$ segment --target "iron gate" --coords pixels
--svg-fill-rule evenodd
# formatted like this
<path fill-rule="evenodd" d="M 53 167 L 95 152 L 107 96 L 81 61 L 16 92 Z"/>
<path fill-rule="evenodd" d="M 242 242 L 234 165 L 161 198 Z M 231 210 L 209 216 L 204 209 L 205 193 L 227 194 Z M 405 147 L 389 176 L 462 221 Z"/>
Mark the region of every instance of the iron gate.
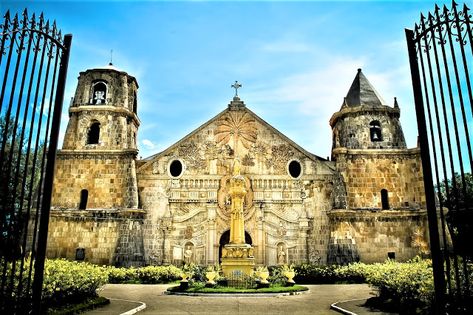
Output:
<path fill-rule="evenodd" d="M 471 243 L 473 236 L 473 205 L 472 148 L 473 104 L 472 87 L 473 55 L 472 16 L 467 6 L 459 7 L 454 1 L 451 8 L 436 6 L 433 12 L 426 16 L 421 15 L 420 21 L 413 30 L 406 29 L 406 33 L 419 134 L 429 225 L 430 240 L 434 277 L 436 310 L 440 313 L 456 314 L 473 312 L 472 284 L 473 276 L 472 270 L 473 250 Z"/>
<path fill-rule="evenodd" d="M 11 18 L 9 11 L 5 14 L 3 23 L 0 27 L 0 193 L 0 314 L 23 314 L 40 312 L 41 295 L 54 168 L 65 83 L 72 35 L 62 36 L 56 25 L 44 19 L 43 15 L 29 17 L 26 9 L 22 15 Z"/>

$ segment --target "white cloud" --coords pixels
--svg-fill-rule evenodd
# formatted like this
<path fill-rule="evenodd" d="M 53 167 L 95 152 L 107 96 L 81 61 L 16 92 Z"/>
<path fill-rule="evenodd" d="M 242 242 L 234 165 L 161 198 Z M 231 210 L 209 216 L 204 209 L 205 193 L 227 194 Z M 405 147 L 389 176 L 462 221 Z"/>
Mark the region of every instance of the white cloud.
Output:
<path fill-rule="evenodd" d="M 365 75 L 373 86 L 386 101 L 386 105 L 392 106 L 394 96 L 398 96 L 403 114 L 411 120 L 410 101 L 410 96 L 408 92 L 410 89 L 409 70 L 405 68 L 385 67 L 378 71 L 370 67 L 369 56 L 355 58 L 347 56 L 319 56 L 317 62 L 305 71 L 290 74 L 278 81 L 273 81 L 271 86 L 267 85 L 256 87 L 247 93 L 252 104 L 257 104 L 258 108 L 254 110 L 274 126 L 307 150 L 323 157 L 329 156 L 331 149 L 331 129 L 329 125 L 329 120 L 332 115 L 339 110 L 357 72 L 357 68 L 362 68 Z M 404 127 L 409 147 L 415 145 L 415 130 L 409 126 Z M 364 65 L 368 66 L 364 70 Z"/>
<path fill-rule="evenodd" d="M 145 147 L 148 150 L 152 150 L 157 148 L 157 145 L 152 142 L 151 140 L 147 139 L 143 139 L 141 142 Z"/>

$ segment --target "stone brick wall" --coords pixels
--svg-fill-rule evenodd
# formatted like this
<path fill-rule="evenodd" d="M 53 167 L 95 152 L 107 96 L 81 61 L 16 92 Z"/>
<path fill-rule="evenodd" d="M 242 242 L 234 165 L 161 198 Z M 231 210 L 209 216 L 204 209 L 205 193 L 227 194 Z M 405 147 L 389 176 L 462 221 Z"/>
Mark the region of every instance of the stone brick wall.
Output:
<path fill-rule="evenodd" d="M 333 139 L 333 149 L 340 148 L 356 149 L 389 148 L 406 148 L 405 141 L 401 125 L 399 120 L 400 112 L 399 108 L 393 108 L 385 106 L 374 108 L 363 106 L 357 107 L 347 107 L 343 108 L 332 116 L 330 123 L 332 127 Z M 375 121 L 379 122 L 381 129 L 381 141 L 372 141 L 370 134 L 370 123 Z"/>
<path fill-rule="evenodd" d="M 385 188 L 388 192 L 389 205 L 391 209 L 417 209 L 425 207 L 425 197 L 419 149 L 399 150 L 391 150 L 387 149 L 377 150 L 354 150 L 338 149 L 333 152 L 337 159 L 337 167 L 342 174 L 345 181 L 347 192 L 347 201 L 349 209 L 381 209 L 381 190 Z"/>
<path fill-rule="evenodd" d="M 88 190 L 88 196 L 87 209 L 97 209 L 106 208 L 110 209 L 125 208 L 137 208 L 138 204 L 136 182 L 136 176 L 133 156 L 133 152 L 118 152 L 114 153 L 106 152 L 94 152 L 93 154 L 79 153 L 63 150 L 58 153 L 56 163 L 55 180 L 54 184 L 52 201 L 53 209 L 78 209 L 82 189 Z"/>
<path fill-rule="evenodd" d="M 136 134 L 138 127 L 138 122 L 134 114 L 122 108 L 118 108 L 111 106 L 102 106 L 88 105 L 90 106 L 74 107 L 70 108 L 71 117 L 67 127 L 63 145 L 63 149 L 89 150 L 107 150 L 136 149 Z M 88 144 L 87 139 L 90 126 L 96 122 L 100 123 L 100 132 L 99 143 L 95 144 Z"/>
<path fill-rule="evenodd" d="M 50 218 L 48 237 L 47 257 L 52 258 L 66 258 L 71 260 L 75 259 L 77 248 L 85 248 L 85 261 L 101 265 L 104 264 L 112 264 L 114 255 L 116 248 L 119 235 L 119 220 L 112 217 L 110 213 L 100 211 L 92 214 L 90 211 L 68 210 L 70 211 L 52 211 Z"/>
<path fill-rule="evenodd" d="M 422 249 L 416 241 L 419 236 L 424 245 L 428 245 L 427 224 L 426 210 L 403 210 L 395 211 L 391 210 L 381 211 L 375 211 L 357 210 L 353 211 L 339 210 L 335 210 L 328 213 L 332 230 L 330 236 L 330 244 L 352 244 L 352 246 L 346 247 L 357 251 L 360 260 L 366 263 L 380 262 L 388 259 L 388 253 L 394 253 L 396 260 L 405 261 L 417 255 L 422 254 Z M 344 248 L 338 245 L 337 249 Z"/>

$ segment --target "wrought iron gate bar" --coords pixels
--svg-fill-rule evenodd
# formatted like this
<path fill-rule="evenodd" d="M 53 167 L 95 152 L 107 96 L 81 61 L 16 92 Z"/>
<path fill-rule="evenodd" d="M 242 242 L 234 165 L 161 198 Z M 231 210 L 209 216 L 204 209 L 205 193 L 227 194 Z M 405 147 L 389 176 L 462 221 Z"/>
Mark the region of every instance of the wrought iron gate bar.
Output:
<path fill-rule="evenodd" d="M 2 273 L 0 285 L 0 313 L 10 314 L 41 313 L 41 296 L 51 193 L 55 158 L 70 47 L 72 36 L 67 34 L 63 39 L 60 31 L 41 14 L 38 19 L 34 14 L 29 18 L 25 9 L 21 21 L 17 14 L 10 20 L 10 13 L 6 12 L 4 21 L 0 26 L 0 67 L 3 79 L 0 94 L 0 247 L 0 269 Z"/>
<path fill-rule="evenodd" d="M 430 159 L 424 108 L 423 104 L 422 87 L 417 59 L 416 45 L 414 39 L 414 31 L 405 29 L 407 39 L 412 81 L 413 82 L 414 98 L 416 106 L 417 121 L 419 132 L 419 142 L 421 150 L 421 157 L 424 176 L 427 212 L 429 224 L 430 245 L 431 251 L 434 276 L 435 294 L 435 299 L 436 309 L 438 309 L 440 314 L 444 314 L 445 302 L 445 281 L 443 277 L 443 257 L 440 248 L 440 241 L 439 237 L 436 213 L 428 210 L 435 209 L 435 201 L 433 181 L 431 171 L 431 159 Z M 424 83 L 426 81 L 423 61 L 421 63 Z M 425 84 L 423 89 L 427 89 Z"/>
<path fill-rule="evenodd" d="M 426 195 L 432 258 L 434 270 L 437 310 L 442 314 L 448 311 L 451 314 L 472 312 L 473 302 L 470 279 L 473 251 L 467 240 L 473 238 L 473 185 L 472 181 L 473 161 L 472 141 L 473 101 L 471 70 L 473 55 L 473 45 L 471 15 L 466 4 L 460 12 L 453 1 L 451 10 L 445 6 L 441 9 L 436 5 L 433 12 L 426 17 L 422 14 L 413 31 L 406 29 L 406 33 L 417 117 Z M 471 55 L 466 50 L 470 45 Z"/>

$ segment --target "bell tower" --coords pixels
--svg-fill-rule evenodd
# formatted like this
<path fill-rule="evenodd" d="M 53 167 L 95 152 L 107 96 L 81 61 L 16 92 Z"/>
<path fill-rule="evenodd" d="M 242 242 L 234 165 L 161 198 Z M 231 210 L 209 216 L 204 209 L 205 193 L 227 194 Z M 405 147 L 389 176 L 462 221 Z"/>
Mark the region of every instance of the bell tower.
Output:
<path fill-rule="evenodd" d="M 339 111 L 334 114 L 329 121 L 332 128 L 333 141 L 332 148 L 332 158 L 336 160 L 341 148 L 362 150 L 367 149 L 406 149 L 406 145 L 401 125 L 399 120 L 400 116 L 400 109 L 395 98 L 393 107 L 387 105 L 359 68 L 356 76 L 347 94 Z"/>
<path fill-rule="evenodd" d="M 138 84 L 135 78 L 110 64 L 106 67 L 87 70 L 79 74 L 77 88 L 69 109 L 69 121 L 66 131 L 62 150 L 58 151 L 56 167 L 55 186 L 53 196 L 53 208 L 85 210 L 89 209 L 104 210 L 122 210 L 138 208 L 138 197 L 135 164 L 137 153 L 136 133 L 140 124 L 137 114 L 137 96 Z"/>

